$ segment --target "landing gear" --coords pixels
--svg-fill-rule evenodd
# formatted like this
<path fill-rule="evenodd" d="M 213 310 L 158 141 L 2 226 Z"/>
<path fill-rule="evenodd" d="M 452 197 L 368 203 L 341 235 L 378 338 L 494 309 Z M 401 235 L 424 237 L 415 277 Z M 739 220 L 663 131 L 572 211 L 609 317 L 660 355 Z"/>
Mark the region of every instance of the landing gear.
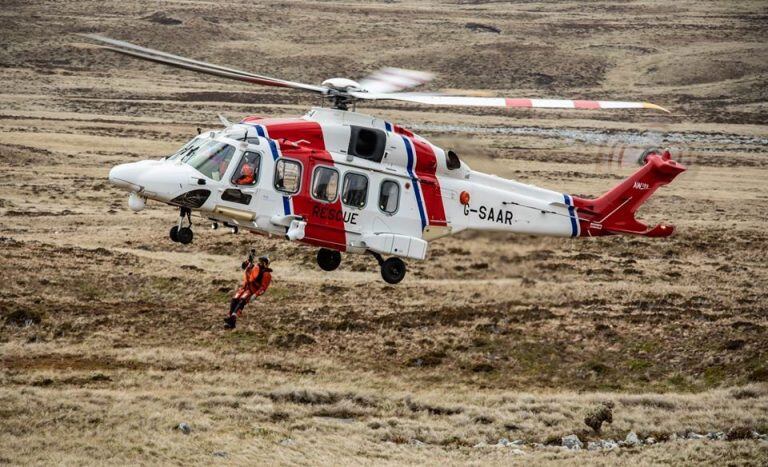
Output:
<path fill-rule="evenodd" d="M 326 271 L 331 271 L 336 270 L 339 266 L 341 262 L 341 255 L 338 251 L 322 248 L 317 252 L 317 262 L 320 268 Z"/>
<path fill-rule="evenodd" d="M 194 234 L 191 229 L 192 225 L 191 216 L 191 211 L 187 208 L 182 207 L 180 210 L 180 214 L 178 224 L 170 229 L 169 236 L 172 241 L 184 244 L 188 244 L 192 242 Z M 187 227 L 183 227 L 185 216 L 189 225 Z"/>
<path fill-rule="evenodd" d="M 402 281 L 406 274 L 406 264 L 399 257 L 392 257 L 384 260 L 381 255 L 375 252 L 369 251 L 369 253 L 373 255 L 379 263 L 382 277 L 384 281 L 390 284 L 396 284 Z"/>

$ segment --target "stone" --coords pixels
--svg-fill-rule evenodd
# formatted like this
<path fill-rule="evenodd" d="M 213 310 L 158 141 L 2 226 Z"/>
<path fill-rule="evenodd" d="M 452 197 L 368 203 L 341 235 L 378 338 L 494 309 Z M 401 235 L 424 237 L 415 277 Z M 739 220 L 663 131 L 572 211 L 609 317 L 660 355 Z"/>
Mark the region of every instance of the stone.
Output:
<path fill-rule="evenodd" d="M 597 451 L 602 449 L 602 443 L 600 442 L 593 442 L 591 441 L 587 443 L 587 450 L 590 451 Z"/>
<path fill-rule="evenodd" d="M 706 439 L 706 436 L 694 432 L 690 432 L 687 436 L 687 439 L 692 440 L 699 440 Z"/>
<path fill-rule="evenodd" d="M 711 440 L 724 440 L 725 438 L 725 433 L 723 432 L 710 432 L 707 434 L 707 438 Z"/>
<path fill-rule="evenodd" d="M 631 446 L 637 446 L 642 444 L 638 436 L 634 431 L 630 431 L 627 435 L 624 441 L 625 444 Z"/>
<path fill-rule="evenodd" d="M 651 445 L 656 443 L 656 439 L 653 437 L 649 437 L 645 439 L 645 444 L 647 444 Z"/>
<path fill-rule="evenodd" d="M 497 445 L 502 446 L 506 446 L 510 445 L 510 441 L 506 438 L 502 438 L 498 440 Z"/>
<path fill-rule="evenodd" d="M 421 446 L 425 445 L 425 443 L 417 439 L 410 439 L 409 444 L 417 446 Z"/>
<path fill-rule="evenodd" d="M 510 453 L 516 455 L 525 455 L 525 453 L 524 451 L 520 449 L 515 448 L 510 450 Z"/>
<path fill-rule="evenodd" d="M 212 454 L 213 457 L 224 458 L 228 457 L 228 453 L 224 451 L 214 451 Z"/>
<path fill-rule="evenodd" d="M 561 438 L 561 446 L 571 450 L 581 450 L 584 446 L 576 434 L 572 434 Z"/>
<path fill-rule="evenodd" d="M 482 441 L 473 446 L 475 448 L 484 448 L 488 447 L 488 444 L 486 442 Z"/>
<path fill-rule="evenodd" d="M 290 446 L 295 444 L 295 442 L 293 439 L 289 438 L 284 438 L 278 443 L 281 445 L 286 446 Z"/>
<path fill-rule="evenodd" d="M 191 433 L 191 428 L 189 424 L 185 422 L 181 422 L 176 428 L 184 434 L 187 435 Z"/>
<path fill-rule="evenodd" d="M 525 444 L 525 443 L 523 440 L 519 439 L 515 440 L 514 440 L 509 444 L 516 446 L 521 446 Z"/>
<path fill-rule="evenodd" d="M 609 439 L 610 440 L 603 440 L 602 442 L 602 446 L 604 450 L 610 450 L 617 449 L 619 448 L 619 444 L 613 440 Z"/>

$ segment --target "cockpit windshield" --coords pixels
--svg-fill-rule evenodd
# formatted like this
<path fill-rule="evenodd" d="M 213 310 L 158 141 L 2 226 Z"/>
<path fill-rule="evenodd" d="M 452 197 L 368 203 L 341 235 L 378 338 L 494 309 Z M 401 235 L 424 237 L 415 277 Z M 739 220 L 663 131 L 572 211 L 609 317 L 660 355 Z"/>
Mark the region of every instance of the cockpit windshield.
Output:
<path fill-rule="evenodd" d="M 180 159 L 193 148 L 199 147 L 206 139 L 201 136 L 197 136 L 186 143 L 178 150 L 172 155 L 167 157 L 166 160 L 171 160 L 171 161 Z"/>
<path fill-rule="evenodd" d="M 174 159 L 179 159 L 196 169 L 204 175 L 216 181 L 221 180 L 228 167 L 235 153 L 234 146 L 221 142 L 213 140 L 203 140 L 195 142 L 193 139 L 192 145 L 182 153 L 173 156 Z"/>

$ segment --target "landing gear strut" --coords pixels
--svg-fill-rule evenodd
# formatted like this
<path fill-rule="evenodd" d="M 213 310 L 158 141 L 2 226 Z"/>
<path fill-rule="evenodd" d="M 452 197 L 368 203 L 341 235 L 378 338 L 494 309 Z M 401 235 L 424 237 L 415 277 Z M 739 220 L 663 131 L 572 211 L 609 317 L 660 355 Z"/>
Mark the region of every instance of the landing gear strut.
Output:
<path fill-rule="evenodd" d="M 320 268 L 326 271 L 332 271 L 338 268 L 341 262 L 341 254 L 337 251 L 324 248 L 320 248 L 317 253 L 317 262 Z"/>
<path fill-rule="evenodd" d="M 178 225 L 174 226 L 170 229 L 169 236 L 172 241 L 184 244 L 188 244 L 192 242 L 193 238 L 191 215 L 190 209 L 182 207 L 180 210 Z M 185 216 L 188 223 L 187 227 L 183 227 Z"/>
<path fill-rule="evenodd" d="M 369 254 L 373 255 L 379 264 L 382 277 L 388 284 L 396 284 L 402 281 L 406 273 L 406 264 L 399 257 L 392 257 L 385 260 L 383 258 L 380 254 L 369 250 Z"/>

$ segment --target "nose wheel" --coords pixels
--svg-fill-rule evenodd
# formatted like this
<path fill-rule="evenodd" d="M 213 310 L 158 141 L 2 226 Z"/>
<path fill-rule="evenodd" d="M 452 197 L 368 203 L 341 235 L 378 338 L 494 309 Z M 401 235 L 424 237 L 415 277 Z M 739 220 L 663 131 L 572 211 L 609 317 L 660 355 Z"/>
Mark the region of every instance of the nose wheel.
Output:
<path fill-rule="evenodd" d="M 407 271 L 406 265 L 403 260 L 397 257 L 392 257 L 384 260 L 382 256 L 375 252 L 369 252 L 375 257 L 379 264 L 382 277 L 384 281 L 390 284 L 397 284 L 403 280 Z"/>
<path fill-rule="evenodd" d="M 188 244 L 192 242 L 194 235 L 192 230 L 191 211 L 187 208 L 181 208 L 178 224 L 170 229 L 169 236 L 172 241 L 184 244 Z M 184 226 L 185 217 L 188 223 L 188 226 Z"/>
<path fill-rule="evenodd" d="M 317 262 L 320 268 L 325 271 L 332 271 L 338 268 L 341 262 L 341 255 L 338 251 L 322 248 L 317 252 Z"/>

